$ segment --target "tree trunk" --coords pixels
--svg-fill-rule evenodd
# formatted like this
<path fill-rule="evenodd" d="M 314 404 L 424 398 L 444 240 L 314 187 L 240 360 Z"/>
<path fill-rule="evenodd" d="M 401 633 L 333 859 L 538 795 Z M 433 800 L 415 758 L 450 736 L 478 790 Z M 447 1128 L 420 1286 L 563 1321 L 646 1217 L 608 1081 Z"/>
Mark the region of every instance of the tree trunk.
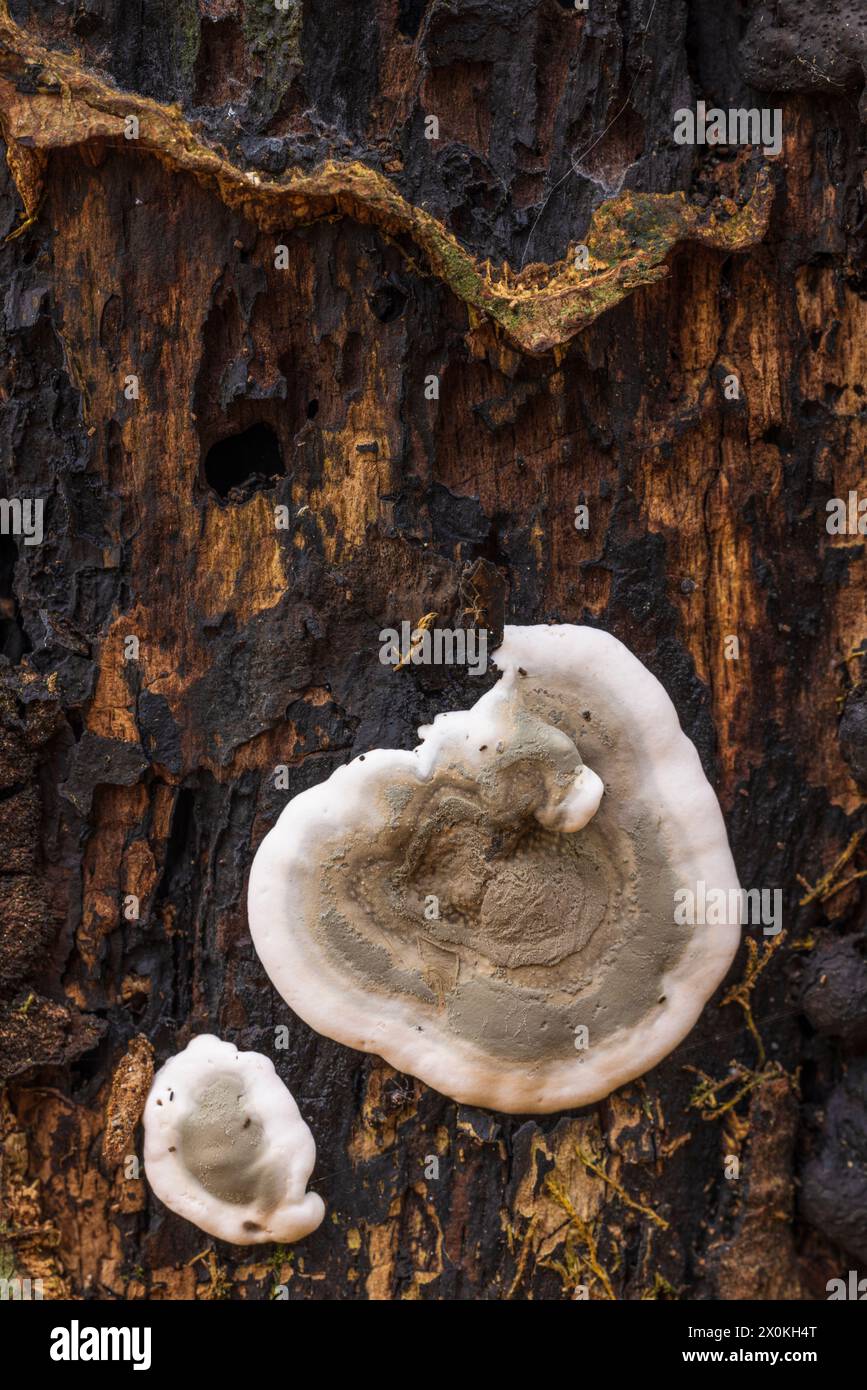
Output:
<path fill-rule="evenodd" d="M 864 544 L 848 495 L 865 486 L 865 213 L 858 140 L 865 25 L 854 6 L 826 3 L 760 5 L 600 0 L 395 0 L 139 0 L 11 0 L 1 5 L 3 496 L 44 501 L 44 539 L 2 535 L 0 1017 L 4 1221 L 0 1276 L 42 1277 L 47 1296 L 142 1298 L 321 1299 L 824 1298 L 827 1280 L 867 1257 L 867 997 L 857 775 L 867 775 L 867 718 L 857 646 L 865 639 Z M 649 1074 L 583 1111 L 527 1118 L 470 1110 L 311 1030 L 282 1003 L 257 960 L 246 925 L 245 890 L 253 853 L 287 799 L 370 747 L 413 747 L 417 728 L 441 710 L 467 708 L 489 684 L 461 670 L 381 665 L 379 631 L 434 611 L 459 623 L 592 623 L 620 637 L 664 684 L 721 800 L 742 884 L 784 893 L 784 934 L 750 930 L 729 978 L 686 1041 Z M 291 1251 L 216 1242 L 160 1205 L 140 1171 L 140 1113 L 153 1067 L 205 1031 L 271 1056 L 315 1134 L 326 1223 Z M 783 150 L 674 143 L 675 111 L 707 107 L 782 109 Z M 847 530 L 830 530 L 832 498 L 845 501 Z"/>

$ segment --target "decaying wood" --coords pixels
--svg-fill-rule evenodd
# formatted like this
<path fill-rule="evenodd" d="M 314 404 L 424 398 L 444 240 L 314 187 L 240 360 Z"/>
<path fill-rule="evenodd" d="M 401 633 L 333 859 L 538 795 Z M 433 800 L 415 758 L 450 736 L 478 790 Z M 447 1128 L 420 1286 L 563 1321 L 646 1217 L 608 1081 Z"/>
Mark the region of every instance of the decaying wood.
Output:
<path fill-rule="evenodd" d="M 126 122 L 135 120 L 135 143 L 170 169 L 189 172 L 261 228 L 275 232 L 331 215 L 349 215 L 391 236 L 410 238 L 424 255 L 431 271 L 465 302 L 500 323 L 517 346 L 535 354 L 559 346 L 638 285 L 653 283 L 666 273 L 665 258 L 678 243 L 692 240 L 733 252 L 754 245 L 766 229 L 772 198 L 771 182 L 763 169 L 743 209 L 724 196 L 707 207 L 691 205 L 683 194 L 625 194 L 604 204 L 587 232 L 588 267 L 580 270 L 570 258 L 551 266 L 535 265 L 510 278 L 508 270 L 490 276 L 435 217 L 403 199 L 387 178 L 360 162 L 326 161 L 312 173 L 294 172 L 277 181 L 240 169 L 198 140 L 180 111 L 125 93 L 81 70 L 78 64 L 37 44 L 7 17 L 5 0 L 0 11 L 0 43 L 10 77 L 0 83 L 0 108 L 10 164 L 24 206 L 25 220 L 12 237 L 32 223 L 43 192 L 45 151 L 100 143 L 115 144 L 126 137 Z M 15 78 L 33 72 L 35 90 L 21 88 Z"/>
<path fill-rule="evenodd" d="M 0 230 L 3 495 L 45 500 L 45 541 L 33 547 L 3 537 L 0 698 L 0 1058 L 7 1085 L 0 1125 L 4 1206 L 0 1273 L 44 1278 L 47 1296 L 271 1298 L 454 1299 L 824 1297 L 825 1280 L 859 1258 L 857 1226 L 810 1224 L 836 1163 L 822 1110 L 855 1066 L 864 1035 L 804 1022 L 801 979 L 855 967 L 828 948 L 842 937 L 864 945 L 864 844 L 855 843 L 839 891 L 818 893 L 863 825 L 863 748 L 864 540 L 826 532 L 826 500 L 864 489 L 867 289 L 856 62 L 842 48 L 795 68 L 775 61 L 774 30 L 754 33 L 746 59 L 738 7 L 597 4 L 584 16 L 553 0 L 294 4 L 285 21 L 263 0 L 178 0 L 169 23 L 149 0 L 136 20 L 116 0 L 12 0 L 0 10 L 0 119 L 5 143 Z M 666 686 L 721 798 L 742 883 L 784 891 L 786 938 L 746 995 L 759 1038 L 727 998 L 749 966 L 746 949 L 689 1039 L 649 1075 L 585 1112 L 527 1119 L 471 1111 L 313 1033 L 281 1004 L 259 965 L 247 933 L 243 894 L 253 851 L 287 799 L 370 746 L 414 746 L 416 728 L 442 709 L 466 707 L 494 677 L 379 662 L 379 630 L 433 612 L 453 625 L 556 621 L 598 623 L 626 642 Z M 292 1252 L 224 1247 L 164 1210 L 125 1159 L 142 1155 L 136 1118 L 152 1067 L 204 1030 L 271 1055 L 315 1133 L 326 1223 Z M 674 147 L 671 112 L 699 94 L 725 105 L 782 106 L 785 140 L 780 158 Z M 211 447 L 260 425 L 276 443 L 277 474 L 214 491 L 206 469 Z M 784 38 L 810 53 L 817 0 Z M 425 140 L 425 114 L 439 114 L 440 140 Z"/>
<path fill-rule="evenodd" d="M 102 1146 L 102 1158 L 107 1165 L 115 1166 L 135 1150 L 135 1130 L 142 1118 L 145 1101 L 152 1085 L 154 1075 L 153 1048 L 144 1035 L 138 1035 L 131 1040 L 128 1050 L 113 1073 L 110 1092 L 106 1108 Z"/>

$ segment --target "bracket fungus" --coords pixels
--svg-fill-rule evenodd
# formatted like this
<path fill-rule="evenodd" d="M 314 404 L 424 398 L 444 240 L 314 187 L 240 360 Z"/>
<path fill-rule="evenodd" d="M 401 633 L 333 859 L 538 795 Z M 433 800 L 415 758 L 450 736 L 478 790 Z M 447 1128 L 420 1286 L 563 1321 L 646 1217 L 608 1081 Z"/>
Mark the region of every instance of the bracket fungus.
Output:
<path fill-rule="evenodd" d="M 675 892 L 703 882 L 728 892 L 740 889 L 719 805 L 664 687 L 621 642 L 601 630 L 564 625 L 508 628 L 495 659 L 503 678 L 469 710 L 441 715 L 419 731 L 422 742 L 413 752 L 380 749 L 363 755 L 290 802 L 255 854 L 249 886 L 249 922 L 256 949 L 280 995 L 315 1029 L 345 1044 L 382 1055 L 390 1064 L 464 1103 L 510 1112 L 548 1112 L 592 1102 L 651 1068 L 684 1038 L 732 962 L 741 932 L 739 920 L 712 926 L 675 921 Z"/>
<path fill-rule="evenodd" d="M 320 1195 L 305 1190 L 317 1155 L 313 1137 L 288 1089 L 279 1078 L 270 1059 L 256 1052 L 239 1052 L 233 1045 L 208 1034 L 195 1037 L 184 1051 L 171 1058 L 157 1073 L 145 1106 L 145 1171 L 153 1191 L 170 1209 L 212 1235 L 235 1244 L 295 1241 L 317 1229 L 326 1211 Z"/>

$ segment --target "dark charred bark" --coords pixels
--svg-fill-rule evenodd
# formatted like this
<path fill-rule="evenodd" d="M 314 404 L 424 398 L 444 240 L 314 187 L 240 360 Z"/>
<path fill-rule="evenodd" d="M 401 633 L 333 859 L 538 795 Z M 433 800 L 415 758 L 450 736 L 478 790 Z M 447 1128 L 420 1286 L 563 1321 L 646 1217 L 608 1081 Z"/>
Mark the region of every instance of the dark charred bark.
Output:
<path fill-rule="evenodd" d="M 0 537 L 0 1062 L 4 1076 L 2 1273 L 43 1277 L 48 1293 L 115 1298 L 266 1297 L 282 1281 L 292 1298 L 563 1299 L 583 1282 L 595 1297 L 825 1297 L 826 1280 L 867 1259 L 867 1014 L 861 794 L 866 767 L 864 538 L 828 533 L 826 503 L 865 486 L 864 21 L 856 4 L 591 0 L 586 15 L 561 0 L 291 0 L 140 0 L 11 0 L 2 24 L 0 236 L 3 497 L 44 501 L 44 541 Z M 413 747 L 417 725 L 477 698 L 485 684 L 458 671 L 381 666 L 378 631 L 432 611 L 461 622 L 591 622 L 621 637 L 664 683 L 722 801 L 742 884 L 784 891 L 785 938 L 742 955 L 692 1035 L 652 1073 L 583 1112 L 521 1119 L 469 1110 L 313 1032 L 283 1006 L 258 962 L 246 927 L 244 892 L 253 852 L 288 796 L 274 787 L 274 765 L 288 764 L 293 795 L 371 746 Z M 222 1245 L 166 1211 L 124 1162 L 142 1148 L 138 1120 L 154 1051 L 157 1065 L 201 1031 L 271 1055 L 315 1133 L 326 1223 L 293 1253 Z M 784 153 L 675 145 L 673 112 L 702 98 L 710 105 L 783 109 Z M 576 245 L 593 237 L 617 285 L 558 320 L 552 293 Z M 141 115 L 142 139 L 123 139 L 123 110 Z M 590 507 L 589 532 L 573 525 L 579 503 Z"/>

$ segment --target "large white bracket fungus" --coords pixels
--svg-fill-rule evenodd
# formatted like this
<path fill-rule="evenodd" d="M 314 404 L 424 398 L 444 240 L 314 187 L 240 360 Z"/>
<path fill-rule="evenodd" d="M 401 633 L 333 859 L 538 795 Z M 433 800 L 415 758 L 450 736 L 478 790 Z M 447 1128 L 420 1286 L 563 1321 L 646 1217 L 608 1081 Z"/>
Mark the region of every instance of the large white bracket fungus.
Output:
<path fill-rule="evenodd" d="M 170 1209 L 212 1235 L 236 1244 L 296 1241 L 318 1228 L 326 1210 L 320 1196 L 305 1189 L 315 1161 L 315 1142 L 290 1092 L 278 1077 L 269 1058 L 254 1052 L 240 1052 L 231 1044 L 210 1035 L 200 1035 L 162 1067 L 155 1077 L 144 1111 L 146 1175 L 155 1193 Z"/>
<path fill-rule="evenodd" d="M 508 627 L 495 660 L 504 678 L 469 710 L 437 716 L 414 751 L 376 750 L 359 757 L 289 803 L 254 857 L 249 889 L 249 921 L 256 949 L 282 998 L 315 1029 L 345 1044 L 374 1054 L 459 1101 L 511 1112 L 546 1112 L 592 1102 L 652 1067 L 685 1037 L 730 965 L 738 944 L 740 923 L 683 925 L 675 920 L 675 892 L 700 882 L 728 893 L 739 888 L 720 808 L 669 698 L 656 678 L 615 637 L 589 627 Z"/>

